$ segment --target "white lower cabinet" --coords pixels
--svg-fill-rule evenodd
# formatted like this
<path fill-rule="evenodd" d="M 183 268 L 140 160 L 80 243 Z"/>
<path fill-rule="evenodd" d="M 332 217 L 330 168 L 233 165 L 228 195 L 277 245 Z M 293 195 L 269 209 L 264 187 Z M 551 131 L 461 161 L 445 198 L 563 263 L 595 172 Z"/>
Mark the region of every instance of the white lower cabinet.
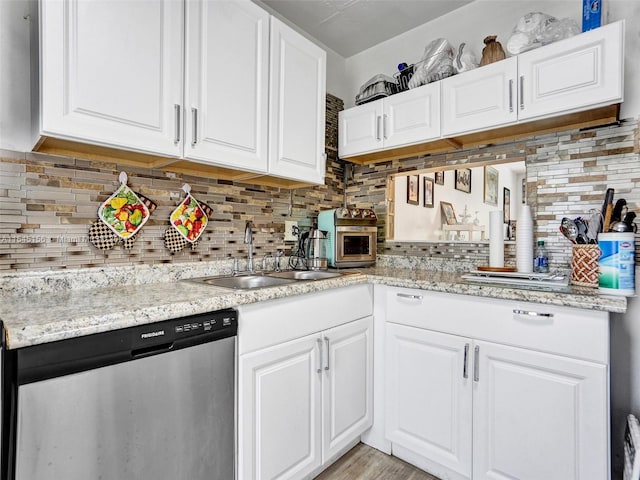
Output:
<path fill-rule="evenodd" d="M 281 301 L 263 302 L 268 308 L 262 312 L 258 309 L 241 310 L 239 317 L 250 324 L 243 328 L 255 330 L 255 340 L 259 337 L 271 345 L 261 349 L 248 332 L 248 343 L 240 345 L 238 399 L 238 480 L 297 480 L 309 477 L 334 460 L 359 439 L 361 434 L 372 425 L 373 411 L 373 324 L 370 302 L 366 317 L 344 322 L 344 315 L 361 315 L 352 308 L 345 308 L 346 312 L 333 314 L 348 297 L 336 289 L 337 298 L 313 294 L 290 300 L 293 306 Z M 314 333 L 282 342 L 270 339 L 268 335 L 261 335 L 257 328 L 272 328 L 269 318 L 277 314 L 278 329 L 290 324 L 289 332 L 308 326 Z M 334 326 L 318 331 L 315 326 L 320 324 L 313 318 L 308 319 L 298 310 L 296 315 L 287 318 L 287 313 L 295 311 L 305 303 L 312 309 L 314 304 L 306 302 L 295 306 L 307 296 L 326 306 L 312 311 L 325 313 L 325 323 Z M 369 286 L 361 286 L 365 291 L 364 301 L 372 302 Z M 255 347 L 259 349 L 242 353 Z M 239 338 L 242 339 L 242 325 Z"/>
<path fill-rule="evenodd" d="M 473 448 L 473 479 L 546 479 L 551 480 L 608 479 L 608 411 L 607 366 L 564 357 L 484 342 L 474 342 L 479 352 L 474 359 L 474 368 L 477 372 L 473 387 L 473 425 L 474 439 Z"/>
<path fill-rule="evenodd" d="M 431 471 L 441 473 L 438 466 L 444 466 L 451 474 L 450 478 L 471 478 L 472 429 L 472 399 L 470 393 L 471 380 L 469 376 L 468 367 L 464 368 L 465 348 L 468 353 L 469 340 L 461 337 L 390 323 L 386 327 L 386 427 L 387 437 L 395 446 L 400 445 L 425 457 L 431 465 L 422 465 Z"/>
<path fill-rule="evenodd" d="M 244 393 L 240 401 L 239 412 L 243 417 L 241 447 L 245 461 L 242 470 L 242 479 L 270 479 L 301 478 L 321 465 L 321 444 L 320 439 L 322 412 L 321 377 L 316 371 L 320 368 L 317 342 L 320 338 L 314 335 L 279 345 L 240 359 L 240 378 Z"/>
<path fill-rule="evenodd" d="M 543 479 L 548 480 L 609 479 L 608 330 L 607 313 L 394 288 L 389 287 L 385 299 L 385 429 L 394 454 L 442 478 L 485 480 Z M 598 338 L 595 343 L 580 342 L 582 337 Z"/>

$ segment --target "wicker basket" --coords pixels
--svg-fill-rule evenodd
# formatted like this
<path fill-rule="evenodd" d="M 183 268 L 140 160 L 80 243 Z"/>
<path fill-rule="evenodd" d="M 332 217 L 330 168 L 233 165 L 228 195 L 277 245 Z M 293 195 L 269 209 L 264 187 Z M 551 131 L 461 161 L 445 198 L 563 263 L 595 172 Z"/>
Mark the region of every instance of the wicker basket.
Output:
<path fill-rule="evenodd" d="M 571 284 L 581 286 L 598 287 L 599 281 L 598 262 L 600 255 L 600 250 L 598 245 L 591 245 L 577 244 L 573 245 L 571 267 Z"/>

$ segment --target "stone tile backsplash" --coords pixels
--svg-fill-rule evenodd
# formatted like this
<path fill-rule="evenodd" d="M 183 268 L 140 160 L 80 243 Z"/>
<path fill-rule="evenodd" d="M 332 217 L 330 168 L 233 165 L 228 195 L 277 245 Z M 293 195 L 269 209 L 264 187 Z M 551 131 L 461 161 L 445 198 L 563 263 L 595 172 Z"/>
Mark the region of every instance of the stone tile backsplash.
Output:
<path fill-rule="evenodd" d="M 551 267 L 564 269 L 570 266 L 571 244 L 558 232 L 562 217 L 587 216 L 592 209 L 601 210 L 606 188 L 615 188 L 615 198 L 626 198 L 629 209 L 640 213 L 640 158 L 638 121 L 634 119 L 620 121 L 614 125 L 597 128 L 556 133 L 483 147 L 356 167 L 354 184 L 347 187 L 349 199 L 360 207 L 373 207 L 378 215 L 380 253 L 392 255 L 424 256 L 475 261 L 477 265 L 488 264 L 488 247 L 486 243 L 414 242 L 410 243 L 384 242 L 387 227 L 386 216 L 385 182 L 388 175 L 401 172 L 439 167 L 472 166 L 482 162 L 506 159 L 525 160 L 527 167 L 527 200 L 534 214 L 534 238 L 544 240 L 549 252 Z M 508 243 L 505 247 L 505 265 L 515 265 L 515 246 Z M 636 263 L 640 263 L 640 236 L 636 233 Z"/>
<path fill-rule="evenodd" d="M 327 95 L 327 172 L 325 185 L 291 190 L 180 174 L 95 161 L 27 152 L 0 151 L 0 271 L 44 270 L 125 265 L 213 261 L 246 256 L 243 234 L 245 222 L 252 219 L 256 227 L 255 241 L 257 258 L 281 248 L 290 251 L 294 244 L 284 241 L 284 220 L 297 220 L 302 228 L 309 227 L 318 211 L 343 205 L 343 162 L 337 158 L 338 112 L 344 107 L 341 99 Z M 488 262 L 488 245 L 484 243 L 403 243 L 385 242 L 386 226 L 385 188 L 387 176 L 392 173 L 443 166 L 466 166 L 494 160 L 527 160 L 527 197 L 535 212 L 536 238 L 544 239 L 549 248 L 552 266 L 567 267 L 570 256 L 570 243 L 557 231 L 562 216 L 587 215 L 592 208 L 600 209 L 606 187 L 616 188 L 616 198 L 626 197 L 630 210 L 640 210 L 640 162 L 638 153 L 638 121 L 628 120 L 611 126 L 581 131 L 570 131 L 483 147 L 354 167 L 354 179 L 347 184 L 347 198 L 350 206 L 374 208 L 379 218 L 379 253 L 389 256 L 399 255 L 457 261 L 475 265 Z M 97 217 L 97 208 L 118 186 L 118 173 L 126 170 L 131 188 L 156 202 L 158 207 L 143 229 L 133 249 L 127 251 L 118 246 L 106 252 L 99 251 L 88 242 L 87 229 Z M 214 213 L 198 247 L 171 254 L 163 245 L 163 234 L 168 225 L 168 216 L 183 196 L 181 188 L 184 182 L 191 184 L 193 195 L 210 206 Z M 514 264 L 514 244 L 507 244 L 505 250 L 506 264 Z"/>

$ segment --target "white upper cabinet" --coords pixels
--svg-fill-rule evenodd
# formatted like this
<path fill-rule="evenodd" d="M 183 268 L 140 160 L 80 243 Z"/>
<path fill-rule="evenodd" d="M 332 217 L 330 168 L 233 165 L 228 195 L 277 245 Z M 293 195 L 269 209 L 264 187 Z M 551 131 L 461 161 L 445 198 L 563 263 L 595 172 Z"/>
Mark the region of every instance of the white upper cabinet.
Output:
<path fill-rule="evenodd" d="M 480 68 L 443 80 L 443 135 L 447 136 L 484 130 L 490 128 L 578 111 L 621 102 L 623 93 L 624 22 L 617 22 Z"/>
<path fill-rule="evenodd" d="M 623 101 L 624 53 L 624 21 L 620 21 L 519 55 L 443 79 L 437 82 L 340 112 L 339 121 L 339 155 L 343 158 L 494 129 L 616 104 Z M 427 88 L 441 88 L 441 98 L 420 95 Z M 431 115 L 441 115 L 441 123 Z M 466 145 L 464 139 L 452 143 Z M 535 133 L 535 125 L 529 130 Z M 558 120 L 559 129 L 563 120 Z"/>
<path fill-rule="evenodd" d="M 326 52 L 277 19 L 271 17 L 271 28 L 270 115 L 269 172 L 282 177 L 324 183 L 326 159 L 324 148 L 325 142 L 326 66 Z"/>
<path fill-rule="evenodd" d="M 381 129 L 382 113 L 382 100 L 377 100 L 363 105 L 348 109 L 339 112 L 339 158 L 345 158 L 357 154 L 374 151 L 383 148 Z"/>
<path fill-rule="evenodd" d="M 409 145 L 440 137 L 440 83 L 434 83 L 410 90 L 340 112 L 339 117 L 339 157 L 344 158 L 355 155 L 393 147 Z"/>
<path fill-rule="evenodd" d="M 519 55 L 518 61 L 520 96 L 518 116 L 520 120 L 544 116 L 560 112 L 567 112 L 621 102 L 623 98 L 624 23 L 621 21 L 592 30 L 571 38 Z"/>
<path fill-rule="evenodd" d="M 42 134 L 72 140 L 180 157 L 182 151 L 178 115 L 182 104 L 183 50 L 183 3 L 173 0 L 161 0 L 142 2 L 128 2 L 64 0 L 40 2 L 40 20 L 41 24 L 40 51 L 41 72 L 40 129 Z"/>
<path fill-rule="evenodd" d="M 185 61 L 186 65 L 185 100 L 185 141 L 184 158 L 258 172 L 267 172 L 268 162 L 268 86 L 269 52 L 269 14 L 253 3 L 237 1 L 200 1 L 187 2 L 186 18 L 187 32 Z"/>
<path fill-rule="evenodd" d="M 440 137 L 440 84 L 436 83 L 401 93 L 384 99 L 383 104 L 382 134 L 385 148 L 411 144 L 418 142 L 422 139 L 432 139 Z"/>
<path fill-rule="evenodd" d="M 442 80 L 442 130 L 443 136 L 452 136 L 460 133 L 478 130 L 513 123 L 517 120 L 516 97 L 517 59 L 513 57 L 457 75 Z"/>
<path fill-rule="evenodd" d="M 326 160 L 325 151 L 326 52 L 248 0 L 198 0 L 96 1 L 60 0 L 41 2 L 41 135 L 90 144 L 190 160 L 199 163 L 320 184 L 324 182 Z"/>

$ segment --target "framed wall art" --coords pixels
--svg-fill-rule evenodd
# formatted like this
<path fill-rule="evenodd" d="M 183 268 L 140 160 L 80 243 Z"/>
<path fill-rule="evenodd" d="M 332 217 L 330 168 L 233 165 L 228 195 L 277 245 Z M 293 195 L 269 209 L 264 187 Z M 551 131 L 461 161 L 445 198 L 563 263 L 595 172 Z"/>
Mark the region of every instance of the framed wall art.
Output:
<path fill-rule="evenodd" d="M 471 193 L 471 169 L 460 169 L 455 171 L 455 189 L 467 193 Z"/>
<path fill-rule="evenodd" d="M 499 205 L 498 204 L 499 173 L 495 168 L 488 166 L 484 166 L 484 203 L 495 206 Z"/>
<path fill-rule="evenodd" d="M 423 206 L 427 208 L 434 208 L 434 180 L 428 177 L 424 177 L 424 186 L 423 191 L 424 197 L 423 202 Z"/>
<path fill-rule="evenodd" d="M 510 220 L 510 191 L 507 187 L 503 187 L 503 223 L 508 224 L 509 224 Z"/>
<path fill-rule="evenodd" d="M 454 208 L 452 204 L 448 202 L 441 201 L 440 204 L 442 216 L 447 225 L 453 225 L 457 224 L 457 219 L 455 213 Z"/>
<path fill-rule="evenodd" d="M 443 171 L 438 171 L 440 172 L 435 172 L 435 184 L 440 185 L 444 185 L 444 178 L 445 172 Z"/>
<path fill-rule="evenodd" d="M 419 175 L 408 175 L 407 178 L 407 203 L 414 205 L 419 205 Z"/>

